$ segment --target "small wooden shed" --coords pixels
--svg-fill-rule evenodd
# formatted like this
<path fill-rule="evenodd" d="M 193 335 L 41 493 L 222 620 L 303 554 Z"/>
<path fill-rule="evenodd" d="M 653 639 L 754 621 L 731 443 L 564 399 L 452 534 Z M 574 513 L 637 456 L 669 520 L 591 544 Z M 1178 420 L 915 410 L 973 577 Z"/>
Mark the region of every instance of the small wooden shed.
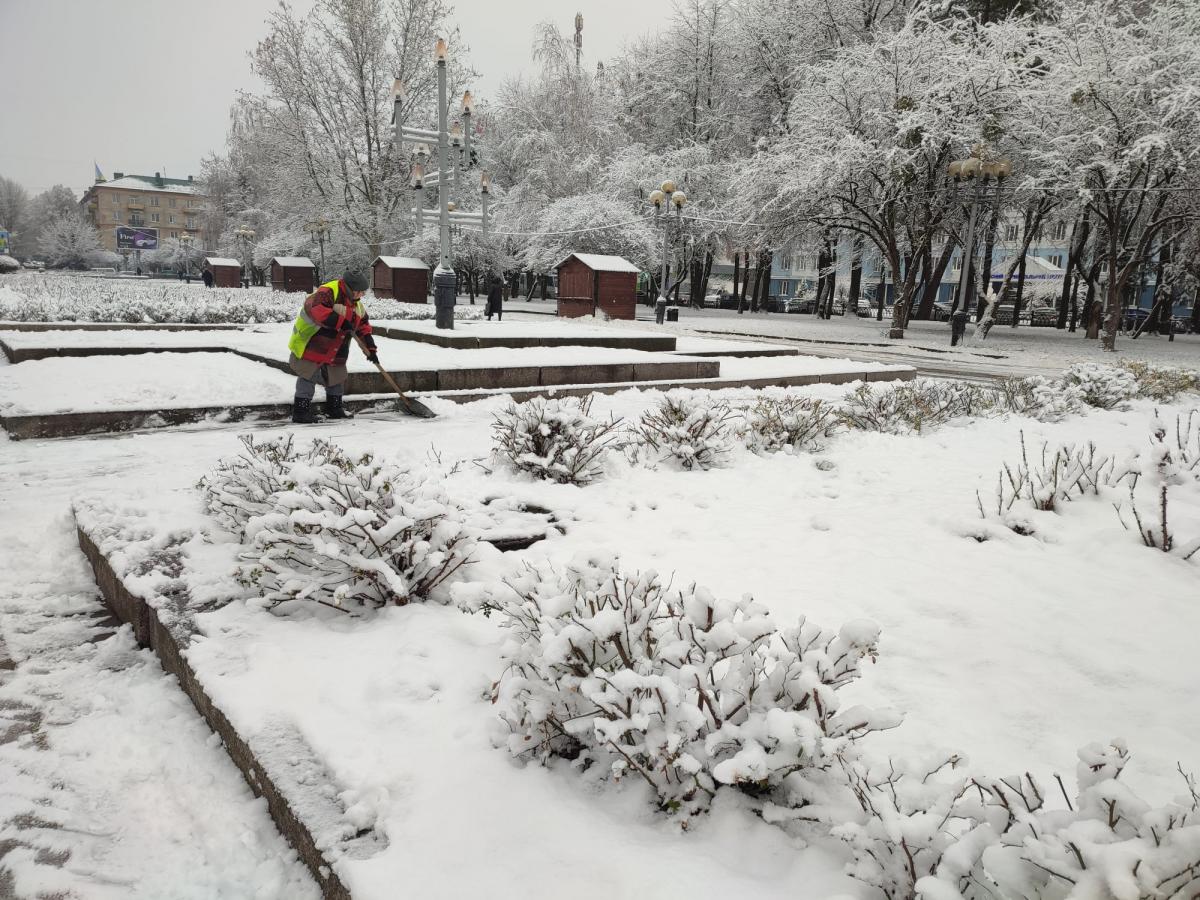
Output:
<path fill-rule="evenodd" d="M 574 317 L 604 313 L 610 318 L 634 320 L 636 312 L 636 286 L 639 269 L 623 257 L 573 252 L 556 266 L 558 277 L 558 297 L 557 316 Z"/>
<path fill-rule="evenodd" d="M 236 288 L 241 287 L 241 264 L 237 259 L 216 257 L 204 257 L 204 264 L 212 271 L 214 279 L 214 286 Z"/>
<path fill-rule="evenodd" d="M 310 259 L 303 257 L 275 257 L 270 262 L 271 283 L 273 289 L 288 292 L 301 292 L 310 293 L 315 289 L 315 267 Z"/>
<path fill-rule="evenodd" d="M 372 285 L 375 296 L 382 298 L 390 298 L 409 303 L 424 303 L 428 302 L 429 284 L 429 267 L 419 259 L 410 257 L 378 256 L 372 264 Z"/>

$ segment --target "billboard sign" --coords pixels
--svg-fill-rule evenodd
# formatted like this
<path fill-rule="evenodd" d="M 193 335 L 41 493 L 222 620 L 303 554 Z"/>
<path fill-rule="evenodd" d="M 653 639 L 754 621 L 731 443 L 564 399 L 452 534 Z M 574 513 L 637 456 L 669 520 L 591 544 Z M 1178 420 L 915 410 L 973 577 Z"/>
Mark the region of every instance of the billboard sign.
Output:
<path fill-rule="evenodd" d="M 5 230 L 0 230 L 0 255 L 8 255 L 10 251 L 10 233 Z"/>
<path fill-rule="evenodd" d="M 116 231 L 117 250 L 158 250 L 159 242 L 158 229 L 137 227 L 117 226 Z"/>

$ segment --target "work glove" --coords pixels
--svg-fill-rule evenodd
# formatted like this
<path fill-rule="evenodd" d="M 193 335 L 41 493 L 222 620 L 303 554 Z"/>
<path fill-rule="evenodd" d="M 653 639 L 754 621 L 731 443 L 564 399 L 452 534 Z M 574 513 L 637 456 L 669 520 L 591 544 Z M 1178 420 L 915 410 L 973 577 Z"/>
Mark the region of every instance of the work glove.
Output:
<path fill-rule="evenodd" d="M 354 319 L 349 317 L 344 319 L 339 329 L 340 332 L 345 333 L 352 333 L 355 329 L 356 323 Z"/>
<path fill-rule="evenodd" d="M 379 359 L 377 353 L 374 351 L 369 351 L 366 356 L 368 361 L 375 365 L 379 365 Z"/>

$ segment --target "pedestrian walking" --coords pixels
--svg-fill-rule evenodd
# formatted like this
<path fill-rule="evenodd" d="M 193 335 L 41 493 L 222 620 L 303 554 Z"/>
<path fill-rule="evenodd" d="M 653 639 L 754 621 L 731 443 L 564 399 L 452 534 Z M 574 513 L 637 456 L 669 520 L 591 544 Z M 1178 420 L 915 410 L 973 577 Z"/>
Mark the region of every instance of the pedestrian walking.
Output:
<path fill-rule="evenodd" d="M 495 313 L 498 321 L 502 321 L 503 303 L 503 283 L 499 276 L 493 276 L 490 284 L 485 311 L 489 322 Z"/>
<path fill-rule="evenodd" d="M 377 351 L 366 309 L 361 300 L 369 285 L 366 276 L 357 272 L 346 272 L 341 278 L 321 285 L 307 297 L 295 322 L 288 346 L 290 353 L 289 365 L 297 375 L 292 421 L 308 425 L 319 420 L 312 406 L 316 384 L 325 387 L 326 415 L 332 419 L 350 418 L 343 405 L 350 342 L 352 335 L 359 341 L 369 361 L 378 365 Z"/>
<path fill-rule="evenodd" d="M 210 267 L 206 266 L 203 270 L 201 276 L 205 287 L 212 288 L 214 283 L 214 275 Z"/>

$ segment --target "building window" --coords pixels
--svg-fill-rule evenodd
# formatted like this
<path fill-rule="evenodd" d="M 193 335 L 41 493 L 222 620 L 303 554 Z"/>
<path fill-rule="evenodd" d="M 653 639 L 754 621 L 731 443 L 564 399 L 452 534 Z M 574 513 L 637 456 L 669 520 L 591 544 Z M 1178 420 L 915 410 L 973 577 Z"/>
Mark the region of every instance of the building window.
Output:
<path fill-rule="evenodd" d="M 177 202 L 176 198 L 170 198 L 169 201 L 169 205 L 171 208 L 175 208 L 177 204 Z"/>
<path fill-rule="evenodd" d="M 115 193 L 111 195 L 111 199 L 113 204 L 120 204 L 120 196 Z"/>
<path fill-rule="evenodd" d="M 1063 259 L 1060 254 L 1056 254 L 1048 257 L 1049 262 L 1056 267 L 1060 268 L 1062 267 Z"/>
<path fill-rule="evenodd" d="M 112 218 L 113 222 L 121 222 L 120 211 L 118 210 L 114 210 L 112 213 Z"/>
<path fill-rule="evenodd" d="M 1018 239 L 1019 226 L 1015 224 L 1009 224 L 1005 226 L 1005 234 L 1004 239 L 1008 241 L 1014 241 Z"/>
<path fill-rule="evenodd" d="M 140 215 L 135 213 L 131 213 L 130 218 L 130 225 L 135 226 L 143 226 L 145 223 L 143 217 Z"/>
<path fill-rule="evenodd" d="M 160 213 L 152 213 L 150 217 L 152 222 L 156 223 L 160 222 Z"/>
<path fill-rule="evenodd" d="M 1053 226 L 1052 233 L 1052 238 L 1056 240 L 1061 240 L 1065 238 L 1066 234 L 1066 222 L 1058 222 Z"/>
<path fill-rule="evenodd" d="M 149 205 L 156 207 L 160 205 L 160 198 L 156 196 L 152 196 L 149 201 Z"/>
<path fill-rule="evenodd" d="M 195 221 L 194 217 L 188 216 L 186 220 L 185 228 L 190 229 L 195 229 Z"/>
<path fill-rule="evenodd" d="M 170 235 L 172 239 L 173 238 L 177 238 L 178 236 L 178 232 L 176 231 L 171 231 Z"/>
<path fill-rule="evenodd" d="M 169 217 L 169 224 L 175 224 L 175 218 L 172 214 Z"/>

